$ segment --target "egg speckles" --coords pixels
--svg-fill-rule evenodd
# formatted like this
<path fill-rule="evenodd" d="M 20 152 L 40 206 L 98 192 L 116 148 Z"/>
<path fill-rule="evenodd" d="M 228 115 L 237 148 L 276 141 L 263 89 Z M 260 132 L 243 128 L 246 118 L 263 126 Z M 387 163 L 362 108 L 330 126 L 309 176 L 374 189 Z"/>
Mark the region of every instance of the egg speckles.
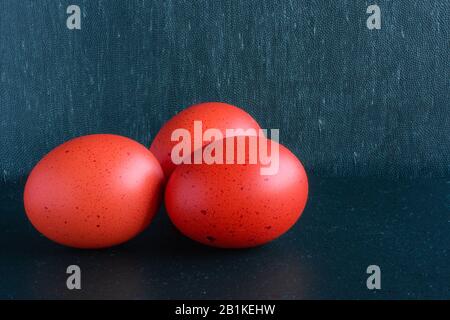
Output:
<path fill-rule="evenodd" d="M 177 167 L 171 176 L 166 187 L 165 198 L 166 208 L 172 221 L 181 232 L 192 239 L 207 245 L 226 248 L 243 248 L 261 245 L 277 238 L 293 226 L 300 216 L 305 206 L 308 193 L 308 186 L 307 177 L 301 162 L 287 149 L 279 144 L 279 171 L 274 175 L 261 175 L 261 164 L 197 164 L 183 164 Z"/>
<path fill-rule="evenodd" d="M 77 248 L 101 248 L 120 244 L 132 238 L 143 230 L 150 222 L 159 206 L 163 181 L 163 172 L 158 162 L 148 149 L 133 140 L 121 136 L 105 134 L 98 134 L 76 138 L 59 146 L 46 155 L 31 172 L 26 184 L 24 194 L 24 203 L 27 216 L 36 229 L 50 239 L 58 243 Z"/>

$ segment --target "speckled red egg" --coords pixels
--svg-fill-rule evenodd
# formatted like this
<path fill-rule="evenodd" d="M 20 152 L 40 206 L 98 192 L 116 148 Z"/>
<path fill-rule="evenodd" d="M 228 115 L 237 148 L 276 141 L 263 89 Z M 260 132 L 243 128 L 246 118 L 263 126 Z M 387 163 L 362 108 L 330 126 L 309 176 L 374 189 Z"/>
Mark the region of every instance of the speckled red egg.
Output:
<path fill-rule="evenodd" d="M 301 162 L 285 146 L 279 145 L 279 168 L 277 173 L 273 175 L 261 175 L 261 167 L 266 167 L 259 161 L 255 164 L 250 164 L 246 156 L 246 164 L 180 164 L 172 174 L 166 186 L 165 197 L 166 208 L 173 223 L 183 234 L 192 239 L 207 245 L 225 248 L 241 248 L 252 247 L 264 244 L 280 236 L 293 226 L 300 216 L 306 204 L 308 192 L 308 185 L 307 176 Z"/>
<path fill-rule="evenodd" d="M 155 156 L 159 161 L 167 179 L 176 167 L 171 158 L 171 153 L 172 149 L 178 142 L 171 141 L 171 136 L 174 130 L 179 129 L 185 129 L 189 131 L 192 137 L 194 137 L 194 121 L 201 121 L 203 131 L 212 128 L 220 130 L 225 137 L 226 129 L 255 129 L 257 133 L 260 128 L 259 124 L 245 111 L 235 106 L 229 104 L 218 102 L 207 102 L 188 107 L 169 120 L 159 131 L 151 145 L 150 149 Z M 192 142 L 192 151 L 194 148 L 194 142 Z M 202 145 L 205 145 L 209 143 L 204 141 Z"/>
<path fill-rule="evenodd" d="M 48 238 L 60 244 L 80 248 L 101 248 L 113 246 L 125 242 L 140 233 L 151 221 L 160 203 L 163 180 L 163 172 L 158 162 L 148 149 L 135 141 L 121 136 L 106 134 L 96 134 L 73 139 L 55 148 L 36 165 L 28 177 L 24 193 L 24 203 L 27 216 L 35 228 Z"/>

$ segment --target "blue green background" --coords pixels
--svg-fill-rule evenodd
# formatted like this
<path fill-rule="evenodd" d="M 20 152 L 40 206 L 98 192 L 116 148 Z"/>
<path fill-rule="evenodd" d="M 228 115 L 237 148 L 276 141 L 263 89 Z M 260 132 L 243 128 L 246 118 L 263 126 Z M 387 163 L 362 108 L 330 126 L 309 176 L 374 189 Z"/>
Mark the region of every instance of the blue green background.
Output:
<path fill-rule="evenodd" d="M 17 179 L 26 174 L 45 153 L 71 137 L 92 133 L 114 133 L 127 136 L 148 145 L 166 120 L 189 105 L 205 101 L 224 101 L 244 108 L 265 128 L 280 128 L 282 142 L 302 160 L 310 173 L 321 176 L 383 176 L 394 177 L 447 176 L 450 171 L 450 36 L 450 2 L 434 0 L 426 1 L 286 1 L 174 1 L 26 1 L 0 0 L 0 173 L 5 181 Z M 82 12 L 82 30 L 69 30 L 66 26 L 66 7 L 71 4 L 80 5 Z M 370 30 L 366 27 L 367 7 L 376 2 L 382 12 L 382 30 Z"/>

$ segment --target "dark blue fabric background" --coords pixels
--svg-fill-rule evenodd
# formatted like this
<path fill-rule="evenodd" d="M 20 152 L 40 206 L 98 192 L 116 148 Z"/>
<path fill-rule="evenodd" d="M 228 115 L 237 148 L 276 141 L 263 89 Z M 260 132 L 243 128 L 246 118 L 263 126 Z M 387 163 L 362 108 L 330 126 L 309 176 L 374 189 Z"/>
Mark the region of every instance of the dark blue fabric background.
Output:
<path fill-rule="evenodd" d="M 382 30 L 371 31 L 366 28 L 366 7 L 376 1 L 285 0 L 275 1 L 250 0 L 246 1 L 94 1 L 80 0 L 60 1 L 50 0 L 32 1 L 0 0 L 0 174 L 4 181 L 12 181 L 26 174 L 44 154 L 67 139 L 84 134 L 106 132 L 128 136 L 148 145 L 163 123 L 177 112 L 194 103 L 205 101 L 223 101 L 243 107 L 265 128 L 281 128 L 281 142 L 299 156 L 310 173 L 323 176 L 448 176 L 450 172 L 450 36 L 450 2 L 446 0 L 414 1 L 377 1 L 382 10 Z M 66 7 L 77 3 L 82 9 L 82 31 L 71 31 L 66 28 Z"/>

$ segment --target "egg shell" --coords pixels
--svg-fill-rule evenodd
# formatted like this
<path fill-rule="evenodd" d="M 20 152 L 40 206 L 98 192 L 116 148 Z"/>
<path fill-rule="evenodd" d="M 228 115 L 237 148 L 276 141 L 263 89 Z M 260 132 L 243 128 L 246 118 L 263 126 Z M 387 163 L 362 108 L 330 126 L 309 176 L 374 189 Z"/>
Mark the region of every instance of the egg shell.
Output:
<path fill-rule="evenodd" d="M 152 152 L 159 161 L 167 179 L 177 166 L 172 162 L 171 155 L 172 149 L 178 142 L 171 141 L 172 132 L 177 129 L 187 129 L 193 138 L 194 134 L 194 121 L 202 121 L 203 132 L 210 128 L 219 129 L 225 137 L 226 129 L 255 129 L 257 133 L 260 128 L 259 124 L 245 111 L 235 106 L 229 104 L 218 102 L 206 102 L 188 107 L 173 117 L 167 122 L 163 126 L 155 137 L 150 147 Z M 208 142 L 203 142 L 202 146 L 208 144 Z M 192 150 L 194 150 L 194 143 L 192 143 Z"/>
<path fill-rule="evenodd" d="M 194 240 L 207 245 L 224 248 L 244 248 L 257 246 L 270 242 L 283 234 L 293 226 L 303 212 L 307 201 L 308 191 L 308 182 L 306 173 L 301 162 L 285 146 L 279 145 L 279 171 L 273 175 L 261 175 L 261 162 L 250 164 L 247 155 L 245 164 L 180 164 L 172 174 L 167 184 L 165 192 L 165 205 L 172 222 L 183 234 Z"/>
<path fill-rule="evenodd" d="M 30 221 L 35 228 L 48 238 L 60 244 L 78 248 L 103 248 L 120 244 L 136 236 L 149 224 L 158 208 L 162 197 L 163 173 L 159 163 L 147 148 L 133 140 L 121 136 L 106 134 L 96 134 L 76 138 L 57 147 L 50 152 L 34 167 L 27 180 L 24 192 L 24 202 L 25 210 Z"/>

